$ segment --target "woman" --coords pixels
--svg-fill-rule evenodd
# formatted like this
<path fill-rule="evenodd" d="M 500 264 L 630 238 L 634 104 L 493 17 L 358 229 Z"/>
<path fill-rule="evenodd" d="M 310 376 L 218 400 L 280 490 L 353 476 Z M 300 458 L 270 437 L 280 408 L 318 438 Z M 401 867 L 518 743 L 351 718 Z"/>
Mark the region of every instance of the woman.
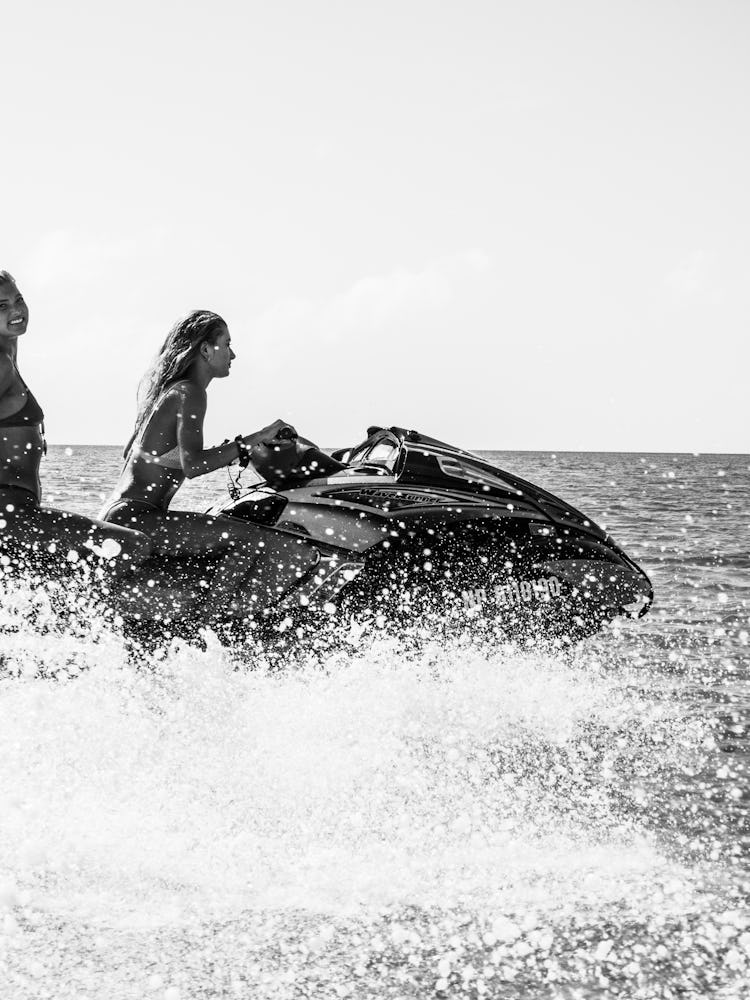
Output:
<path fill-rule="evenodd" d="M 18 367 L 18 339 L 27 332 L 29 311 L 13 277 L 6 271 L 0 271 L 0 554 L 11 555 L 18 564 L 28 565 L 73 562 L 96 555 L 106 558 L 111 569 L 118 574 L 138 565 L 149 556 L 151 546 L 146 536 L 133 530 L 106 524 L 73 513 L 41 507 L 40 463 L 46 448 L 43 432 L 43 411 L 21 376 Z"/>
<path fill-rule="evenodd" d="M 201 606 L 202 615 L 209 620 L 236 596 L 238 583 L 252 571 L 265 545 L 266 530 L 235 519 L 169 509 L 170 502 L 185 479 L 200 476 L 239 461 L 244 466 L 248 464 L 252 451 L 272 445 L 280 436 L 297 434 L 292 427 L 279 419 L 260 430 L 212 448 L 204 448 L 203 431 L 208 385 L 216 378 L 227 378 L 235 356 L 226 322 L 214 312 L 195 311 L 175 324 L 141 383 L 135 427 L 124 453 L 125 463 L 115 494 L 102 515 L 105 521 L 141 530 L 149 536 L 157 555 L 186 556 L 220 553 L 221 560 Z"/>

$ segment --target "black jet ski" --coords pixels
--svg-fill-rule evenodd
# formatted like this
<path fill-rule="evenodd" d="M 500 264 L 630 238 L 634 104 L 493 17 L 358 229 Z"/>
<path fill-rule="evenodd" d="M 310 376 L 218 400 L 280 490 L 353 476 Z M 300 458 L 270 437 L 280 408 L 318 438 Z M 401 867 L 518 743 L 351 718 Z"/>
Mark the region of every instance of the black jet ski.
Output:
<path fill-rule="evenodd" d="M 554 495 L 474 455 L 410 429 L 372 427 L 363 443 L 329 456 L 312 447 L 295 447 L 292 460 L 275 464 L 273 454 L 262 467 L 266 482 L 235 493 L 210 509 L 212 513 L 240 519 L 263 528 L 272 555 L 265 560 L 273 575 L 253 618 L 298 625 L 326 618 L 370 617 L 381 623 L 458 625 L 515 635 L 531 633 L 581 637 L 594 632 L 619 615 L 637 619 L 647 612 L 654 598 L 651 583 L 642 569 L 590 518 Z"/>
<path fill-rule="evenodd" d="M 253 568 L 218 621 L 203 621 L 200 604 L 218 564 L 212 557 L 150 559 L 134 573 L 110 584 L 104 596 L 129 627 L 188 636 L 208 625 L 232 638 L 251 632 L 320 630 L 321 622 L 358 621 L 422 630 L 469 629 L 503 635 L 586 636 L 621 614 L 635 619 L 646 613 L 654 599 L 650 582 L 641 568 L 590 518 L 550 493 L 474 455 L 412 430 L 372 427 L 363 443 L 330 456 L 300 438 L 255 452 L 253 462 L 264 481 L 243 489 L 236 485 L 208 512 L 242 520 L 254 528 L 249 543 Z"/>

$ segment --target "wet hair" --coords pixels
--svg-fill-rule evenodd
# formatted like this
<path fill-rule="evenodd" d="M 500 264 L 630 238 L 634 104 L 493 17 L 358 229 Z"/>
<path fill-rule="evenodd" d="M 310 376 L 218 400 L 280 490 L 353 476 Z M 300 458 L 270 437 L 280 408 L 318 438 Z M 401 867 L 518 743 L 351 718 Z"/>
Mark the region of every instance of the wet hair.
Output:
<path fill-rule="evenodd" d="M 159 399 L 168 388 L 185 377 L 190 367 L 198 356 L 202 344 L 215 342 L 226 327 L 225 321 L 216 313 L 201 310 L 191 312 L 172 327 L 154 361 L 141 380 L 138 392 L 138 408 L 132 436 L 125 450 L 126 455 Z"/>

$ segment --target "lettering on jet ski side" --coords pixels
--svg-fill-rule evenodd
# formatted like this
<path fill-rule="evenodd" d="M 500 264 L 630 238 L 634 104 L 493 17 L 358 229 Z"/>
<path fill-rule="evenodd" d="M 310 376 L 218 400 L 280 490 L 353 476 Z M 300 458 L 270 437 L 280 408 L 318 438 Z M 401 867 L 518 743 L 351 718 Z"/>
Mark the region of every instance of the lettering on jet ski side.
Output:
<path fill-rule="evenodd" d="M 370 506 L 385 510 L 398 510 L 411 507 L 438 506 L 458 502 L 466 506 L 475 502 L 470 498 L 444 493 L 376 487 L 356 487 L 326 491 L 320 495 L 327 497 L 336 497 L 365 506 Z"/>
<path fill-rule="evenodd" d="M 466 610 L 478 610 L 487 600 L 492 600 L 500 607 L 515 606 L 530 602 L 535 599 L 546 601 L 561 595 L 561 588 L 559 579 L 553 576 L 531 580 L 512 581 L 502 584 L 498 584 L 491 588 L 477 588 L 462 591 L 462 599 Z"/>

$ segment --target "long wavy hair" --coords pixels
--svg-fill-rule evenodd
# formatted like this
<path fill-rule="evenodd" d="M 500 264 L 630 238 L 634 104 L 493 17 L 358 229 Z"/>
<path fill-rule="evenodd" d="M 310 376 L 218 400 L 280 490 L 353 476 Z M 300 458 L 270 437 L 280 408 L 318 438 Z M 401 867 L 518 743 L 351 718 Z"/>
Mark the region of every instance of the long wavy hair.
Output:
<path fill-rule="evenodd" d="M 133 433 L 124 451 L 125 457 L 149 418 L 157 402 L 169 387 L 184 378 L 198 355 L 202 344 L 208 342 L 214 342 L 226 327 L 225 321 L 216 313 L 197 309 L 173 325 L 159 352 L 139 383 L 137 412 Z"/>

